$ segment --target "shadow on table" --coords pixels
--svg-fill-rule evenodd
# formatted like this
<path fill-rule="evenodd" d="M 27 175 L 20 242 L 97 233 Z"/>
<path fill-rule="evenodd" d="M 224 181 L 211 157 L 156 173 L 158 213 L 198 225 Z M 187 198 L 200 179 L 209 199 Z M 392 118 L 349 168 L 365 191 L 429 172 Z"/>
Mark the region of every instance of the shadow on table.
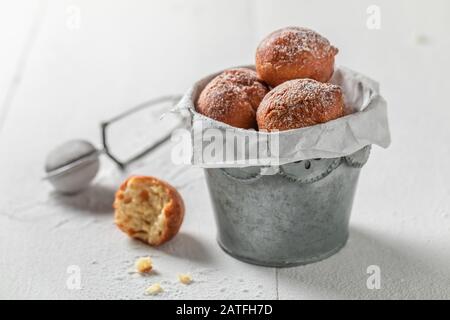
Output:
<path fill-rule="evenodd" d="M 158 249 L 166 253 L 180 258 L 197 262 L 205 265 L 211 262 L 211 257 L 206 247 L 202 242 L 192 235 L 181 231 L 177 236 L 167 243 L 162 245 Z"/>
<path fill-rule="evenodd" d="M 321 298 L 330 299 L 442 299 L 450 299 L 450 268 L 432 262 L 426 252 L 421 253 L 416 250 L 410 250 L 406 253 L 401 251 L 408 246 L 397 241 L 392 243 L 367 231 L 356 228 L 351 228 L 349 242 L 340 252 L 326 260 L 314 264 L 293 268 L 279 269 L 278 276 L 280 298 L 295 299 Z M 367 273 L 367 268 L 372 265 L 380 267 L 381 281 L 381 288 L 369 290 L 367 286 L 367 281 L 371 274 Z"/>
<path fill-rule="evenodd" d="M 52 201 L 59 205 L 91 213 L 111 213 L 112 215 L 113 210 L 112 205 L 114 200 L 115 190 L 109 187 L 102 185 L 95 184 L 91 186 L 79 193 L 71 195 L 66 195 L 60 194 L 56 192 L 52 192 L 51 197 L 52 197 Z"/>

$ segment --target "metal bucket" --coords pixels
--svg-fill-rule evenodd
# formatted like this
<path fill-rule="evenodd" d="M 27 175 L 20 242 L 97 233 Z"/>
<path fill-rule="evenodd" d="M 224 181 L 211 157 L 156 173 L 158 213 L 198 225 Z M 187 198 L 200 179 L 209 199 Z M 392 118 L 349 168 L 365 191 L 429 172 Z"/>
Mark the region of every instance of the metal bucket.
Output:
<path fill-rule="evenodd" d="M 209 168 L 204 170 L 213 205 L 218 229 L 218 243 L 225 252 L 238 259 L 253 264 L 275 267 L 285 267 L 306 264 L 322 260 L 332 255 L 345 245 L 348 237 L 349 221 L 354 195 L 360 171 L 370 155 L 370 145 L 351 155 L 340 158 L 306 160 L 279 166 L 275 174 L 266 175 L 262 172 L 260 167 L 234 168 Z"/>

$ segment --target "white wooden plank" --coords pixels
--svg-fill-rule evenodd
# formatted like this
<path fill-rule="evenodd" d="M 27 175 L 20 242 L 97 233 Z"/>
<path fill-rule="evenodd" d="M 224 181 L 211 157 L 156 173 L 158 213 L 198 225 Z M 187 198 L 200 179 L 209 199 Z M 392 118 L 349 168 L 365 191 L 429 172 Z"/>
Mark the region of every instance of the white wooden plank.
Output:
<path fill-rule="evenodd" d="M 11 104 L 16 89 L 26 66 L 26 62 L 30 52 L 43 12 L 43 6 L 42 1 L 20 0 L 16 1 L 4 2 L 0 3 L 0 37 L 1 41 L 0 50 L 0 129 L 7 115 L 7 112 Z"/>
<path fill-rule="evenodd" d="M 99 143 L 99 122 L 126 108 L 149 98 L 169 93 L 181 93 L 198 77 L 229 65 L 247 63 L 251 58 L 253 26 L 248 17 L 249 4 L 237 1 L 212 4 L 208 1 L 115 1 L 49 1 L 45 20 L 29 61 L 26 74 L 16 96 L 4 129 L 1 148 L 8 151 L 8 157 L 0 157 L 0 190 L 0 245 L 1 281 L 0 297 L 16 298 L 148 298 L 143 295 L 145 288 L 154 282 L 161 282 L 165 292 L 157 298 L 233 298 L 274 298 L 276 294 L 274 269 L 254 267 L 237 261 L 224 254 L 215 243 L 215 227 L 202 173 L 199 169 L 180 167 L 170 164 L 170 146 L 166 146 L 126 173 L 120 173 L 105 158 L 96 186 L 86 193 L 73 197 L 61 198 L 52 193 L 49 185 L 42 180 L 44 155 L 55 145 L 67 139 L 80 137 Z M 150 174 L 166 179 L 180 189 L 187 206 L 186 218 L 180 234 L 173 241 L 157 250 L 130 240 L 113 225 L 111 204 L 114 190 L 125 177 L 131 173 Z M 135 258 L 142 255 L 152 255 L 157 273 L 153 276 L 135 278 L 126 272 L 133 266 Z M 69 290 L 66 285 L 69 265 L 79 265 L 82 277 L 82 290 Z M 195 282 L 188 287 L 177 283 L 177 273 L 191 272 Z M 73 20 L 67 21 L 77 9 L 81 13 L 79 28 L 73 28 Z"/>
<path fill-rule="evenodd" d="M 449 298 L 450 228 L 448 148 L 449 141 L 446 73 L 450 48 L 445 17 L 450 5 L 443 0 L 433 2 L 433 6 L 409 1 L 378 1 L 381 11 L 381 30 L 366 29 L 366 10 L 371 1 L 207 1 L 49 1 L 45 20 L 27 64 L 26 75 L 18 88 L 0 139 L 0 148 L 8 153 L 0 158 L 0 282 L 0 298 L 148 298 L 142 295 L 146 286 L 156 281 L 161 282 L 166 292 L 157 298 L 276 298 L 318 299 L 355 298 Z M 383 94 L 389 102 L 393 142 L 389 150 L 374 149 L 370 161 L 362 172 L 351 221 L 351 235 L 348 245 L 334 257 L 310 266 L 278 270 L 256 267 L 238 262 L 221 252 L 214 241 L 215 227 L 201 170 L 168 165 L 170 146 L 166 146 L 126 173 L 120 173 L 105 159 L 96 186 L 87 193 L 67 198 L 56 197 L 46 183 L 41 181 L 43 161 L 48 150 L 59 142 L 76 137 L 86 138 L 98 143 L 98 122 L 128 106 L 158 95 L 183 91 L 196 79 L 215 70 L 252 61 L 254 50 L 260 38 L 276 28 L 288 25 L 307 25 L 323 33 L 340 48 L 338 62 L 380 80 Z M 115 187 L 129 173 L 153 174 L 169 181 L 179 188 L 186 201 L 187 215 L 180 236 L 160 249 L 153 249 L 128 239 L 113 226 L 110 205 Z M 126 272 L 140 255 L 152 255 L 158 273 L 152 277 L 136 278 Z M 69 265 L 79 265 L 82 276 L 82 290 L 69 290 L 66 285 Z M 381 266 L 381 290 L 367 290 L 368 265 Z M 187 287 L 176 284 L 176 274 L 180 272 L 192 272 L 195 283 Z M 73 26 L 73 13 L 81 12 L 79 29 Z"/>
<path fill-rule="evenodd" d="M 367 8 L 375 3 L 368 1 L 284 1 L 282 5 L 277 1 L 267 1 L 264 5 L 258 6 L 259 30 L 264 34 L 276 28 L 288 25 L 307 25 L 322 32 L 339 47 L 338 63 L 364 73 L 380 82 L 383 96 L 388 100 L 393 143 L 387 151 L 374 147 L 370 160 L 362 172 L 352 214 L 350 242 L 342 251 L 332 258 L 310 266 L 279 270 L 279 295 L 281 299 L 388 298 L 450 298 L 450 292 L 450 206 L 450 196 L 448 184 L 450 173 L 447 163 L 450 155 L 448 121 L 450 114 L 447 104 L 448 86 L 446 79 L 446 70 L 450 70 L 450 62 L 447 57 L 450 51 L 450 42 L 447 35 L 450 4 L 446 1 L 435 1 L 432 5 L 416 1 L 377 1 L 381 14 L 381 30 L 369 30 L 366 26 Z M 378 265 L 381 269 L 381 290 L 370 290 L 366 287 L 367 269 L 371 265 Z"/>

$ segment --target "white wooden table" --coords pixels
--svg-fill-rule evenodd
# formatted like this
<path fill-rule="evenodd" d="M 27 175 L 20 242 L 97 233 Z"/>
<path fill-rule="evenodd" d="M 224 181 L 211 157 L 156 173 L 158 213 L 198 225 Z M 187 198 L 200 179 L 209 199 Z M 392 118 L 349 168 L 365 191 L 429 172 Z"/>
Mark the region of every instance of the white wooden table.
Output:
<path fill-rule="evenodd" d="M 0 298 L 98 299 L 103 298 L 169 299 L 188 298 L 275 299 L 450 298 L 450 110 L 448 101 L 450 86 L 447 76 L 450 70 L 449 1 L 437 1 L 269 1 L 190 1 L 23 0 L 0 2 Z M 268 32 L 286 25 L 308 26 L 326 35 L 340 49 L 338 63 L 367 74 L 381 83 L 382 93 L 388 101 L 393 143 L 389 149 L 374 148 L 369 162 L 362 172 L 351 219 L 351 236 L 345 248 L 333 257 L 309 266 L 284 269 L 262 268 L 239 262 L 223 253 L 215 243 L 215 227 L 202 170 L 170 164 L 170 144 L 161 148 L 125 173 L 119 171 L 105 158 L 95 184 L 86 192 L 70 197 L 59 197 L 42 178 L 44 158 L 51 148 L 67 139 L 84 138 L 100 144 L 98 122 L 128 107 L 152 97 L 183 92 L 198 78 L 225 67 L 252 63 L 256 44 Z M 130 240 L 113 225 L 111 204 L 114 190 L 127 175 L 138 173 L 158 176 L 178 187 L 186 202 L 186 218 L 179 234 L 174 240 L 158 249 Z M 150 255 L 154 261 L 156 273 L 145 278 L 128 273 L 136 257 Z M 374 3 L 381 9 L 381 29 L 368 29 L 366 9 Z M 367 268 L 372 265 L 380 266 L 382 288 L 373 290 L 367 288 Z M 160 282 L 165 292 L 155 297 L 144 296 L 145 287 Z M 81 290 L 66 284 L 71 272 L 80 268 Z M 177 282 L 176 274 L 186 272 L 192 273 L 195 282 L 185 287 Z"/>

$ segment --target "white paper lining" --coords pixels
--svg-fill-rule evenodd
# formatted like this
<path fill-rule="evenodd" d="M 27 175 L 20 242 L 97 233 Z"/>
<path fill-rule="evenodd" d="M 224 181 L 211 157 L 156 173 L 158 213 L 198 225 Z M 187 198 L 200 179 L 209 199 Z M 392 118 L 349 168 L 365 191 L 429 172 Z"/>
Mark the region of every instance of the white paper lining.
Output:
<path fill-rule="evenodd" d="M 192 149 L 191 164 L 200 167 L 243 167 L 255 165 L 271 166 L 284 164 L 302 160 L 320 158 L 335 158 L 349 155 L 359 150 L 365 146 L 374 144 L 386 148 L 390 145 L 390 135 L 388 123 L 386 102 L 379 93 L 378 83 L 358 73 L 346 68 L 338 67 L 330 81 L 343 89 L 346 106 L 352 108 L 354 112 L 344 117 L 314 126 L 275 133 L 271 133 L 235 128 L 204 116 L 195 111 L 195 103 L 201 91 L 211 79 L 221 72 L 214 74 L 199 81 L 187 91 L 174 110 L 180 112 L 187 111 L 190 118 L 191 143 Z M 217 138 L 211 141 L 211 136 Z"/>

